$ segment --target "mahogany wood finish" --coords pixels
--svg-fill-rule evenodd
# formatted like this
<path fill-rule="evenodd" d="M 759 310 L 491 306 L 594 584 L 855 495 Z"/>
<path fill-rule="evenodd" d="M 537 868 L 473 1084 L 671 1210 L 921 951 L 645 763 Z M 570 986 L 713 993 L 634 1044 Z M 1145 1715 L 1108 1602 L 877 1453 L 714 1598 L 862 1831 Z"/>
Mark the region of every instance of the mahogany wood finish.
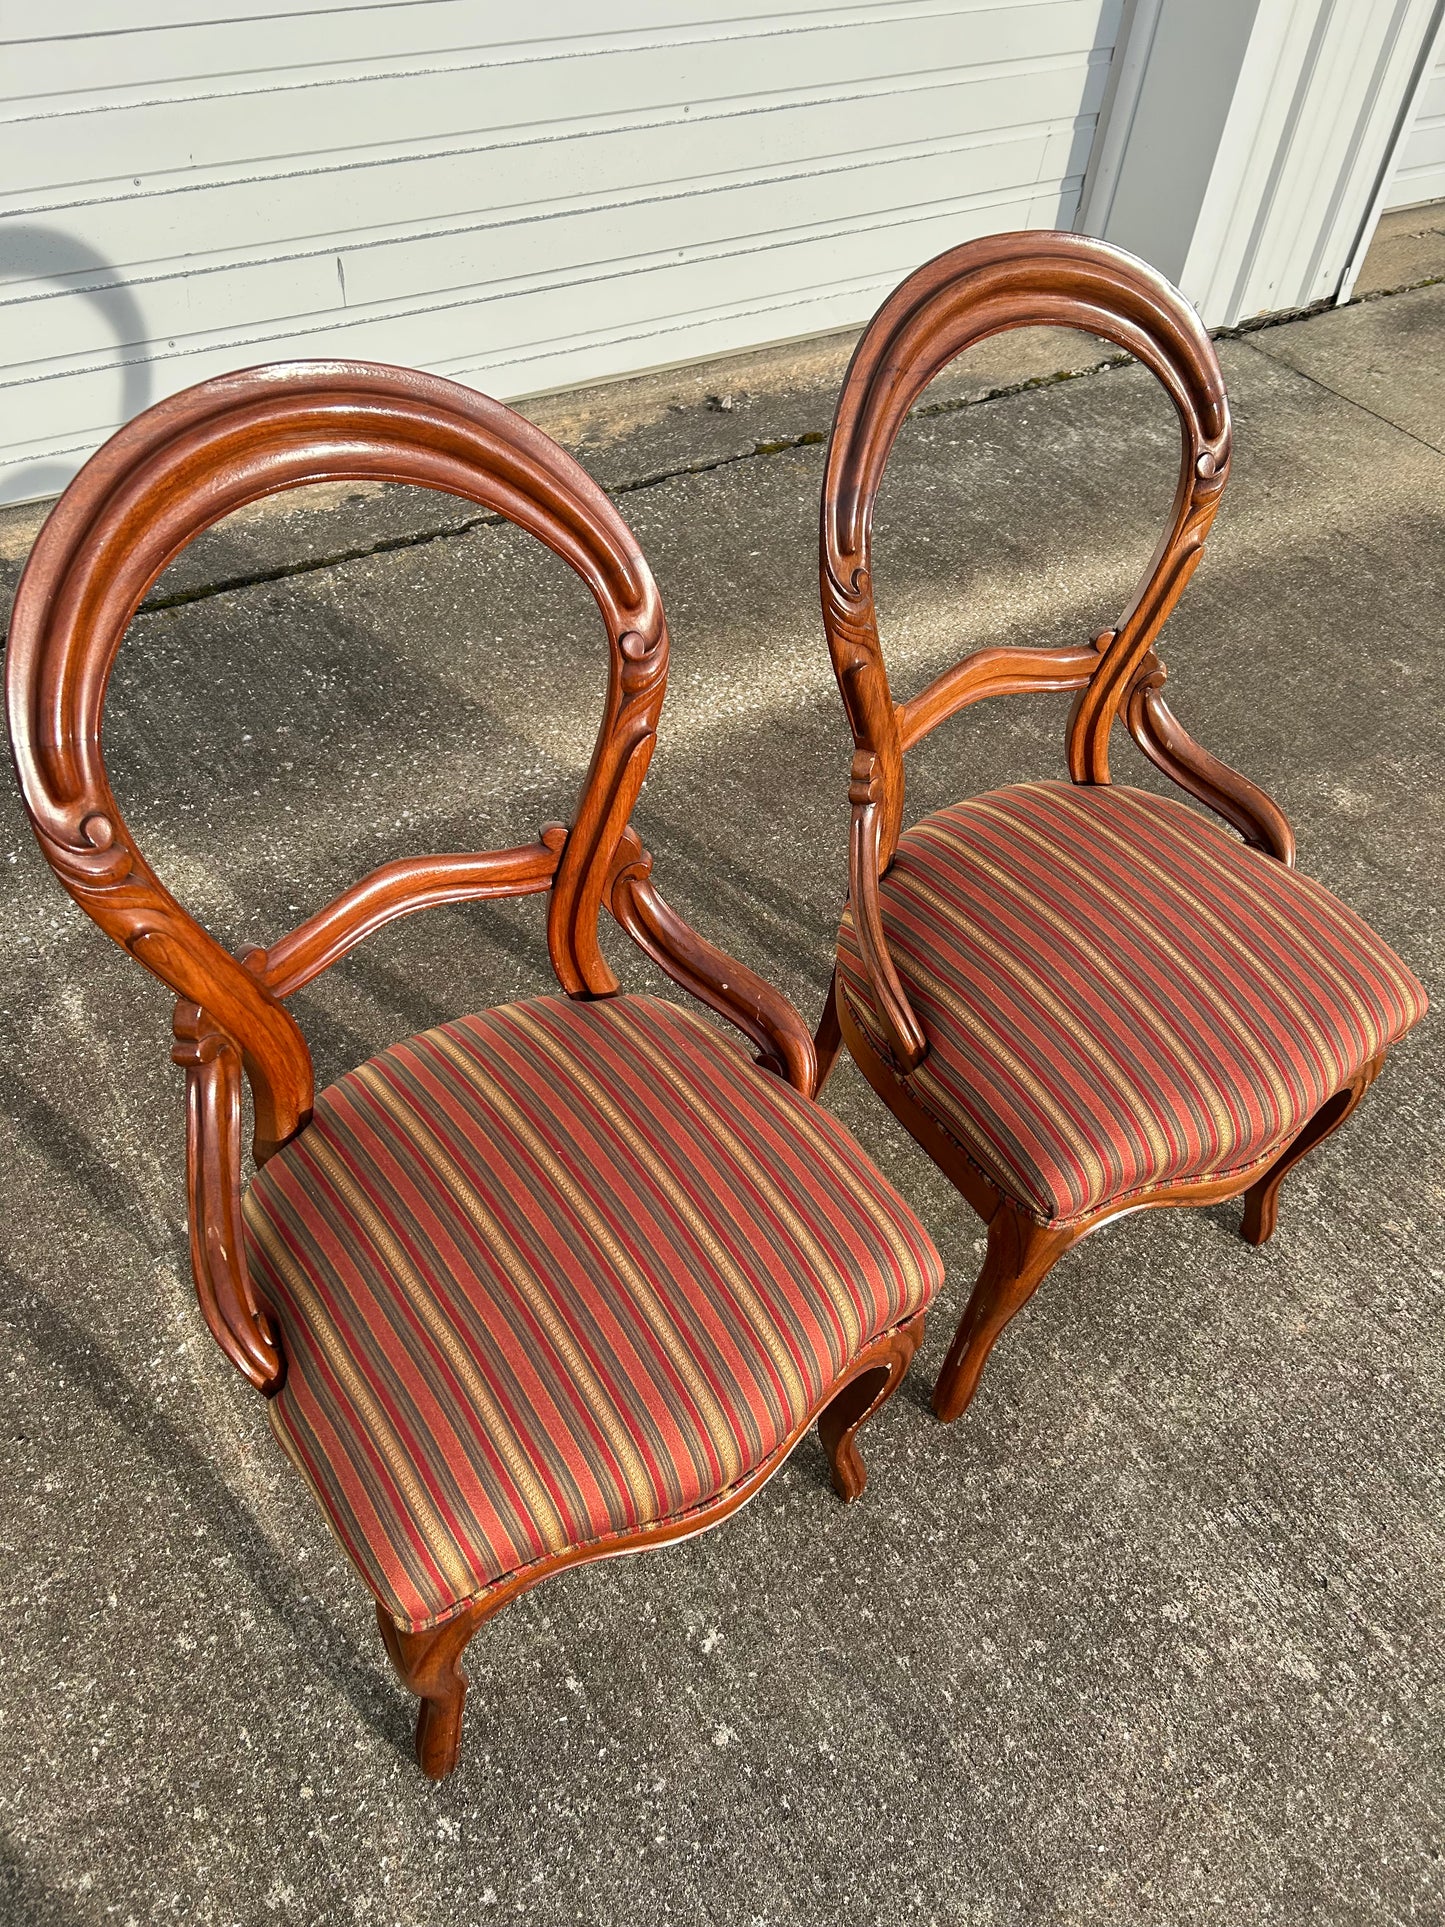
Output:
<path fill-rule="evenodd" d="M 599 947 L 598 918 L 604 906 L 672 980 L 738 1026 L 760 1051 L 760 1063 L 812 1098 L 817 1075 L 813 1039 L 786 997 L 695 933 L 661 898 L 629 816 L 652 753 L 667 674 L 668 634 L 655 583 L 630 531 L 605 494 L 544 434 L 493 401 L 448 381 L 400 369 L 337 361 L 258 368 L 204 383 L 149 410 L 116 435 L 84 468 L 47 521 L 26 565 L 10 628 L 6 683 L 11 739 L 22 794 L 41 849 L 76 904 L 176 995 L 174 1059 L 185 1068 L 191 1254 L 200 1307 L 221 1349 L 254 1387 L 274 1394 L 287 1369 L 276 1328 L 248 1272 L 241 1233 L 242 1083 L 250 1082 L 259 1163 L 307 1127 L 314 1089 L 310 1053 L 284 1002 L 389 920 L 435 904 L 545 892 L 549 954 L 561 988 L 572 998 L 608 998 L 620 988 Z M 101 750 L 103 700 L 114 658 L 137 607 L 163 569 L 193 536 L 247 502 L 309 483 L 362 480 L 416 483 L 467 498 L 527 530 L 577 571 L 598 604 L 610 667 L 602 722 L 574 818 L 516 849 L 411 858 L 383 865 L 267 948 L 232 957 L 163 886 L 141 853 L 112 793 Z M 475 1628 L 515 1594 L 566 1565 L 695 1533 L 738 1507 L 779 1465 L 806 1425 L 742 1482 L 700 1511 L 598 1544 L 576 1546 L 518 1574 L 431 1632 L 410 1634 L 381 1613 L 388 1653 L 422 1702 L 417 1749 L 425 1772 L 440 1777 L 457 1763 L 464 1682 L 459 1660 Z M 817 1411 L 839 1493 L 854 1499 L 864 1483 L 854 1435 L 893 1391 L 919 1341 L 921 1317 L 873 1342 L 825 1391 Z"/>
<path fill-rule="evenodd" d="M 836 969 L 830 979 L 818 1028 L 814 1038 L 817 1069 L 815 1088 L 820 1092 L 830 1076 L 844 1043 L 839 1017 L 837 978 Z"/>
<path fill-rule="evenodd" d="M 539 843 L 501 851 L 397 860 L 374 871 L 267 950 L 251 950 L 241 959 L 275 996 L 283 998 L 306 986 L 363 938 L 399 916 L 439 904 L 533 893 L 551 885 L 566 838 L 565 825 L 544 826 Z"/>
<path fill-rule="evenodd" d="M 818 1079 L 814 1041 L 793 1005 L 767 981 L 702 938 L 665 903 L 651 880 L 652 860 L 630 827 L 622 838 L 607 900 L 616 920 L 666 974 L 749 1036 L 760 1048 L 759 1062 L 781 1075 L 807 1096 L 814 1095 Z"/>
<path fill-rule="evenodd" d="M 923 1337 L 923 1319 L 920 1315 L 882 1336 L 860 1359 L 844 1382 L 830 1391 L 829 1402 L 818 1417 L 820 1437 L 829 1460 L 832 1486 L 839 1497 L 850 1503 L 862 1495 L 868 1475 L 855 1443 L 862 1425 L 889 1401 L 899 1386 Z"/>
<path fill-rule="evenodd" d="M 1119 719 L 1154 766 L 1228 822 L 1254 847 L 1292 867 L 1296 844 L 1286 817 L 1264 791 L 1194 742 L 1163 699 L 1165 672 L 1152 647 L 1200 557 L 1230 469 L 1231 423 L 1222 378 L 1210 338 L 1183 296 L 1145 263 L 1105 243 L 1075 234 L 1033 232 L 990 236 L 943 254 L 906 279 L 880 309 L 857 346 L 839 397 L 825 470 L 819 551 L 822 606 L 831 658 L 853 736 L 849 894 L 856 940 L 889 1050 L 881 1057 L 860 1032 L 833 977 L 816 1037 L 820 1089 L 843 1043 L 880 1096 L 989 1226 L 987 1256 L 934 1390 L 935 1412 L 951 1421 L 968 1405 L 993 1342 L 1066 1250 L 1106 1223 L 1133 1210 L 1247 1194 L 1243 1236 L 1261 1244 L 1274 1229 L 1278 1188 L 1292 1164 L 1348 1118 L 1383 1059 L 1330 1099 L 1290 1141 L 1244 1171 L 1165 1187 L 1117 1201 L 1079 1224 L 1042 1226 L 994 1186 L 913 1098 L 907 1081 L 929 1047 L 889 953 L 878 896 L 904 821 L 904 753 L 947 718 L 987 696 L 1042 690 L 1074 690 L 1066 744 L 1067 768 L 1075 784 L 1108 784 L 1110 732 Z M 879 638 L 873 585 L 872 528 L 876 497 L 896 435 L 927 383 L 955 356 L 996 332 L 1035 325 L 1080 328 L 1124 348 L 1153 372 L 1174 404 L 1180 431 L 1180 464 L 1168 522 L 1136 592 L 1116 624 L 1086 645 L 1065 648 L 989 647 L 971 652 L 906 703 L 893 700 Z"/>
<path fill-rule="evenodd" d="M 1134 740 L 1160 771 L 1236 828 L 1247 844 L 1294 868 L 1296 850 L 1294 834 L 1282 811 L 1262 789 L 1215 757 L 1192 740 L 1173 715 L 1162 693 L 1167 673 L 1151 652 L 1144 660 L 1129 695 L 1127 722 Z"/>

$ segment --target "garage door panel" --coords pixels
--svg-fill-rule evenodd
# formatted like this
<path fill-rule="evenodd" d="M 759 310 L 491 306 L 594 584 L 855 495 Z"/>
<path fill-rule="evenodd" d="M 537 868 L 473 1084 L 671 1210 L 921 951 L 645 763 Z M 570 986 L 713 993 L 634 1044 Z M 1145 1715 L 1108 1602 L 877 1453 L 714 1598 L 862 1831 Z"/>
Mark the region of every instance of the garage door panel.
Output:
<path fill-rule="evenodd" d="M 1093 123 L 1088 114 L 1014 133 L 1008 124 L 1030 105 L 1064 112 L 1081 98 L 1076 76 L 1060 74 L 1049 90 L 1032 94 L 1019 78 L 973 83 L 981 97 L 961 104 L 953 88 L 920 119 L 926 130 L 958 124 L 961 105 L 990 130 L 967 138 L 914 142 L 911 149 L 849 151 L 720 174 L 705 169 L 717 136 L 710 130 L 690 129 L 675 154 L 687 177 L 656 185 L 651 178 L 657 156 L 628 151 L 610 151 L 611 177 L 587 167 L 593 196 L 570 205 L 533 198 L 508 206 L 511 187 L 497 191 L 498 209 L 440 231 L 373 233 L 358 247 L 347 235 L 325 236 L 324 305 L 341 305 L 337 259 L 346 300 L 376 299 L 376 286 L 401 273 L 416 293 L 465 284 L 464 265 L 486 279 L 518 269 L 502 265 L 522 250 L 545 256 L 573 244 L 561 234 L 569 228 L 587 261 L 607 257 L 594 235 L 616 229 L 612 252 L 682 243 L 721 222 L 720 232 L 800 225 L 813 218 L 866 213 L 900 191 L 926 198 L 956 188 L 962 170 L 978 189 L 996 187 L 1011 168 L 1019 184 L 1040 179 L 1040 167 L 1068 171 L 1068 158 L 1087 150 Z M 147 264 L 124 281 L 143 295 L 158 336 L 205 324 L 206 309 L 234 312 L 234 304 L 294 276 L 299 312 L 308 286 L 306 256 L 316 243 L 297 242 L 282 264 L 240 257 L 190 257 L 179 273 L 173 263 Z M 91 220 L 45 259 L 46 274 L 22 276 L 23 256 L 14 255 L 4 301 L 35 309 L 28 332 L 54 342 L 55 314 L 73 292 L 96 291 L 88 309 L 122 278 L 102 262 L 101 247 L 108 237 L 104 211 L 92 211 Z M 26 310 L 13 304 L 5 322 L 11 356 L 29 357 Z M 544 173 L 527 186 L 575 185 L 575 171 L 546 156 Z M 536 222 L 548 222 L 544 248 L 537 248 Z M 92 264 L 62 274 L 65 263 L 78 257 Z M 840 137 L 846 130 L 840 121 L 824 131 Z M 90 326 L 74 303 L 76 326 Z"/>
<path fill-rule="evenodd" d="M 767 37 L 700 38 L 679 44 L 593 50 L 541 60 L 373 76 L 338 82 L 305 81 L 280 88 L 140 103 L 99 114 L 55 114 L 0 123 L 0 179 L 26 178 L 58 200 L 78 183 L 134 178 L 169 181 L 192 170 L 198 150 L 211 168 L 267 166 L 474 136 L 479 130 L 590 123 L 676 109 L 680 114 L 731 101 L 742 109 L 796 93 L 810 98 L 839 86 L 884 92 L 890 79 L 1013 62 L 1041 65 L 1089 50 L 1099 15 L 1098 0 L 1061 0 L 1055 4 L 910 20 L 813 27 Z M 98 151 L 84 122 L 104 118 L 104 139 Z"/>
<path fill-rule="evenodd" d="M 1384 203 L 1385 208 L 1405 207 L 1445 197 L 1445 27 L 1441 28 L 1435 51 L 1433 67 L 1420 92 L 1414 120 L 1401 145 L 1395 169 Z"/>
<path fill-rule="evenodd" d="M 99 93 L 249 72 L 278 73 L 309 66 L 339 70 L 377 60 L 417 62 L 468 49 L 539 59 L 573 41 L 594 45 L 642 35 L 679 38 L 700 32 L 783 32 L 813 16 L 837 17 L 840 0 L 794 0 L 784 9 L 774 0 L 731 0 L 711 13 L 684 0 L 609 0 L 604 23 L 595 0 L 548 0 L 521 18 L 512 9 L 454 0 L 382 0 L 382 4 L 280 6 L 277 0 L 228 0 L 210 9 L 178 0 L 150 7 L 129 0 L 120 25 L 114 0 L 66 0 L 63 38 L 37 36 L 34 6 L 27 0 L 0 0 L 0 46 L 6 47 L 7 96 L 12 99 Z M 996 7 L 999 0 L 878 0 L 846 8 L 850 16 L 957 14 Z"/>
<path fill-rule="evenodd" d="M 858 275 L 859 231 L 849 224 L 827 233 L 755 241 L 684 262 L 662 257 L 633 264 L 625 273 L 575 270 L 566 279 L 518 290 L 369 315 L 334 314 L 309 327 L 262 328 L 239 340 L 231 329 L 191 338 L 181 387 L 210 373 L 274 357 L 283 342 L 287 354 L 404 360 L 403 345 L 422 348 L 426 366 L 522 366 L 542 357 L 554 363 L 574 339 L 585 350 L 604 338 L 644 329 L 648 334 L 744 308 L 758 315 L 744 346 L 775 338 L 767 329 L 766 304 L 790 305 L 816 286 L 877 284 L 881 291 L 918 261 L 959 240 L 1017 225 L 1037 225 L 1040 208 L 1070 219 L 1080 183 L 1075 179 L 1056 190 L 976 196 L 924 210 L 906 210 L 879 221 L 863 233 L 879 269 L 866 277 Z M 114 390 L 118 367 L 148 365 L 146 357 L 118 358 L 79 367 L 38 365 L 25 386 L 52 388 L 46 414 L 71 439 L 106 413 L 95 397 Z M 719 265 L 725 267 L 729 301 L 718 307 Z M 6 403 L 18 396 L 14 385 L 6 385 Z"/>
<path fill-rule="evenodd" d="M 866 230 L 880 217 L 957 201 L 958 156 L 929 153 L 861 167 L 821 169 L 786 183 L 739 183 L 702 193 L 557 213 L 547 220 L 545 258 L 567 265 L 539 272 L 536 218 L 488 223 L 475 229 L 203 274 L 170 275 L 148 283 L 97 287 L 83 304 L 64 292 L 15 304 L 5 326 L 16 353 L 37 368 L 93 356 L 98 320 L 119 348 L 163 354 L 183 338 L 231 328 L 238 311 L 260 322 L 364 318 L 370 310 L 393 310 L 401 290 L 408 302 L 470 290 L 487 301 L 510 301 L 532 284 L 584 274 L 591 283 L 642 265 L 710 260 L 760 238 L 780 247 L 806 238 L 812 228 Z M 1089 129 L 1077 127 L 998 140 L 968 153 L 968 180 L 976 193 L 1019 188 L 1053 173 L 1066 174 L 1071 151 L 1081 173 Z"/>
<path fill-rule="evenodd" d="M 125 260 L 131 278 L 148 276 L 182 260 L 192 269 L 322 245 L 369 244 L 407 233 L 535 214 L 581 199 L 687 191 L 730 179 L 790 178 L 804 168 L 861 169 L 901 147 L 978 148 L 1015 129 L 1065 119 L 1096 116 L 1108 73 L 1104 61 L 1058 64 L 1038 73 L 957 77 L 898 93 L 886 93 L 579 136 L 543 135 L 503 146 L 380 162 L 356 160 L 307 178 L 304 195 L 280 195 L 274 180 L 247 180 L 104 201 L 43 216 L 96 261 Z M 28 272 L 14 254 L 0 269 L 0 278 L 20 293 Z M 74 270 L 74 286 L 95 285 L 95 273 Z"/>
<path fill-rule="evenodd" d="M 976 231 L 1071 222 L 1108 73 L 1118 0 L 1042 0 L 1027 6 L 730 7 L 727 23 L 699 23 L 677 4 L 608 9 L 602 37 L 596 8 L 541 6 L 528 40 L 457 67 L 440 54 L 494 32 L 499 10 L 482 5 L 352 8 L 345 51 L 352 64 L 381 50 L 407 71 L 296 77 L 307 49 L 324 61 L 335 25 L 320 11 L 268 25 L 267 60 L 283 42 L 293 53 L 285 73 L 256 68 L 241 92 L 192 84 L 207 62 L 256 58 L 257 30 L 239 5 L 229 26 L 199 21 L 132 36 L 123 68 L 98 65 L 114 36 L 26 44 L 17 87 L 72 89 L 55 115 L 13 96 L 0 132 L 8 216 L 0 219 L 0 321 L 9 448 L 0 470 L 0 499 L 22 499 L 43 467 L 68 464 L 143 403 L 224 368 L 306 354 L 372 357 L 473 374 L 504 398 L 859 322 L 908 267 Z M 150 85 L 146 100 L 112 96 Z"/>

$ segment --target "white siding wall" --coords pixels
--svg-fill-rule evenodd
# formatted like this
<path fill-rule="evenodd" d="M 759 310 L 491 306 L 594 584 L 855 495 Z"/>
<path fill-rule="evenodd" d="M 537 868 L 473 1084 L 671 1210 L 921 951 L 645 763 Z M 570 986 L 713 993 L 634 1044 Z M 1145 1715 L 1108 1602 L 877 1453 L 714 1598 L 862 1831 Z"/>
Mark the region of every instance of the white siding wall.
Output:
<path fill-rule="evenodd" d="M 1438 16 L 1439 0 L 1260 0 L 1206 197 L 1179 281 L 1210 327 L 1228 326 L 1260 314 L 1284 311 L 1345 295 L 1370 214 Z"/>
<path fill-rule="evenodd" d="M 54 492 L 113 427 L 158 397 L 222 370 L 288 356 L 353 356 L 418 364 L 510 398 L 861 322 L 900 275 L 944 247 L 985 231 L 1072 224 L 1109 66 L 1122 0 L 791 0 L 608 0 L 386 0 L 347 7 L 268 0 L 0 1 L 0 502 Z"/>
<path fill-rule="evenodd" d="M 1445 30 L 1441 32 L 1435 47 L 1432 68 L 1422 88 L 1414 120 L 1402 144 L 1384 204 L 1386 208 L 1404 207 L 1445 196 Z"/>

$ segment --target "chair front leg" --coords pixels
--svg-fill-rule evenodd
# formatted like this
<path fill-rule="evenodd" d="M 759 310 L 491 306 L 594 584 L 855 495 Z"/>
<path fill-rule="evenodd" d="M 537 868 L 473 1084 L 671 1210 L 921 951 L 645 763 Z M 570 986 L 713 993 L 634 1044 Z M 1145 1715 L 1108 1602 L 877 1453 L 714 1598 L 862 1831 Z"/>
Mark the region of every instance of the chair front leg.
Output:
<path fill-rule="evenodd" d="M 866 1487 L 867 1474 L 856 1445 L 856 1435 L 864 1423 L 887 1403 L 901 1383 L 923 1337 L 924 1317 L 921 1313 L 881 1338 L 856 1360 L 855 1373 L 830 1401 L 818 1418 L 819 1435 L 829 1458 L 831 1480 L 835 1491 L 846 1503 L 856 1500 Z"/>
<path fill-rule="evenodd" d="M 1009 1321 L 1027 1302 L 1054 1264 L 1084 1233 L 1085 1226 L 1053 1227 L 1041 1225 L 1010 1201 L 1003 1200 L 989 1221 L 987 1253 L 931 1396 L 936 1417 L 947 1423 L 958 1418 L 971 1400 L 992 1347 Z"/>
<path fill-rule="evenodd" d="M 378 1603 L 376 1616 L 386 1650 L 402 1682 L 420 1699 L 415 1742 L 419 1766 L 430 1780 L 447 1778 L 459 1762 L 467 1680 L 460 1663 L 469 1641 L 488 1613 L 478 1605 L 437 1626 L 418 1633 L 405 1629 Z"/>
<path fill-rule="evenodd" d="M 1312 1115 L 1281 1154 L 1245 1193 L 1245 1206 L 1241 1234 L 1245 1241 L 1257 1247 L 1266 1243 L 1276 1229 L 1279 1191 L 1290 1169 L 1346 1122 L 1385 1063 L 1385 1052 L 1368 1063 L 1351 1083 L 1338 1090 Z"/>

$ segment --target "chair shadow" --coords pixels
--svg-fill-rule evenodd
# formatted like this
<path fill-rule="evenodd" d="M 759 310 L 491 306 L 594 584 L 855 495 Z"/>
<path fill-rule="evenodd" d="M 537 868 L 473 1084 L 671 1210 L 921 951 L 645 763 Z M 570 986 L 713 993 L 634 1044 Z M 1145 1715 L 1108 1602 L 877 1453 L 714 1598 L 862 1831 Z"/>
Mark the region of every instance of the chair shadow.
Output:
<path fill-rule="evenodd" d="M 1195 1207 L 1195 1214 L 1206 1221 L 1223 1234 L 1233 1243 L 1240 1242 L 1243 1207 L 1243 1199 L 1237 1196 L 1219 1202 Z"/>
<path fill-rule="evenodd" d="M 18 1845 L 10 1840 L 0 1840 L 0 1920 L 25 1927 L 92 1927 L 94 1915 L 87 1918 L 62 1891 L 48 1881 L 39 1870 L 24 1858 Z"/>
<path fill-rule="evenodd" d="M 6 223 L 3 232 L 3 258 L 11 278 L 50 281 L 88 301 L 99 316 L 106 333 L 113 335 L 119 384 L 117 425 L 125 423 L 149 405 L 156 392 L 151 356 L 141 351 L 150 333 L 139 298 L 109 260 L 62 230 L 34 223 Z M 5 502 L 35 501 L 59 493 L 75 475 L 82 457 L 35 461 L 13 473 L 4 484 Z M 95 276 L 94 285 L 71 286 L 75 276 Z"/>
<path fill-rule="evenodd" d="M 133 1438 L 155 1465 L 173 1477 L 235 1553 L 254 1591 L 311 1663 L 316 1663 L 374 1733 L 405 1755 L 410 1753 L 413 1708 L 410 1699 L 382 1666 L 368 1667 L 352 1652 L 332 1622 L 321 1614 L 283 1563 L 245 1506 L 220 1478 L 207 1456 L 155 1407 L 146 1388 L 133 1382 L 67 1313 L 33 1290 L 8 1264 L 0 1263 L 0 1321 L 9 1326 L 19 1344 L 27 1341 L 70 1382 L 81 1387 L 101 1412 Z"/>
<path fill-rule="evenodd" d="M 0 1113 L 12 1122 L 21 1141 L 34 1145 L 51 1167 L 87 1193 L 105 1221 L 133 1237 L 145 1248 L 155 1253 L 157 1245 L 154 1226 L 147 1221 L 136 1200 L 134 1189 L 75 1126 L 57 1108 L 17 1076 L 7 1055 L 0 1052 Z"/>
<path fill-rule="evenodd" d="M 634 822 L 644 843 L 656 859 L 658 880 L 665 896 L 669 873 L 676 873 L 685 883 L 689 895 L 702 897 L 719 918 L 724 934 L 703 932 L 725 943 L 744 932 L 754 946 L 817 987 L 820 1002 L 825 989 L 835 929 L 826 926 L 799 892 L 767 879 L 756 870 L 740 871 L 736 852 L 718 848 L 684 824 L 676 814 L 644 801 L 634 810 Z M 816 942 L 798 933 L 816 927 Z"/>

